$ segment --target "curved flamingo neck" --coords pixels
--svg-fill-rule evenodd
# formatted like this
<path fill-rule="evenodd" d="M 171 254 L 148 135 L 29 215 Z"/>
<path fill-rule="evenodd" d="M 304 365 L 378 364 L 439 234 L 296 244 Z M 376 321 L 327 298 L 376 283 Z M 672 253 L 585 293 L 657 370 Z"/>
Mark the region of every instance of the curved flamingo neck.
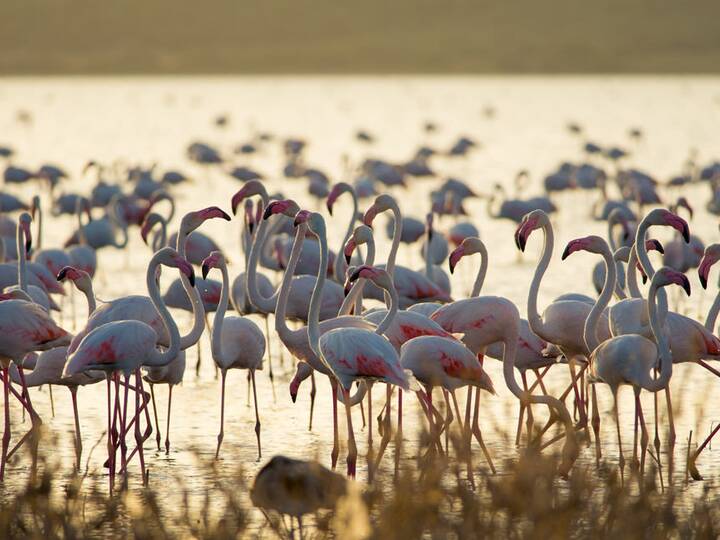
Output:
<path fill-rule="evenodd" d="M 26 264 L 25 235 L 20 223 L 18 221 L 16 232 L 17 262 L 18 260 L 18 285 L 23 292 L 28 292 L 28 282 Z"/>
<path fill-rule="evenodd" d="M 617 272 L 614 259 L 606 243 L 601 254 L 604 260 L 606 273 L 603 288 L 599 297 L 596 301 L 586 319 L 584 327 L 584 340 L 589 353 L 595 350 L 601 341 L 597 338 L 600 317 L 612 298 L 617 278 Z"/>
<path fill-rule="evenodd" d="M 655 272 L 647 252 L 646 241 L 647 231 L 651 225 L 646 217 L 642 220 L 637 229 L 635 241 L 635 251 L 639 262 L 648 279 L 652 280 Z M 664 319 L 668 311 L 667 295 L 662 287 L 657 291 L 658 305 L 659 312 Z"/>
<path fill-rule="evenodd" d="M 382 336 L 389 328 L 398 312 L 399 300 L 397 290 L 391 282 L 389 289 L 385 289 L 388 294 L 385 295 L 386 299 L 390 298 L 387 304 L 387 313 L 375 330 L 375 333 Z"/>
<path fill-rule="evenodd" d="M 153 242 L 153 250 L 156 251 L 167 245 L 167 221 L 161 216 L 159 216 L 158 222 L 160 225 L 160 232 L 155 235 Z"/>
<path fill-rule="evenodd" d="M 84 227 L 82 221 L 82 213 L 83 209 L 82 204 L 82 199 L 78 199 L 76 206 L 76 211 L 78 226 L 78 241 L 79 245 L 87 245 L 87 240 Z"/>
<path fill-rule="evenodd" d="M 170 337 L 169 347 L 162 352 L 158 352 L 157 348 L 153 348 L 153 352 L 147 358 L 145 364 L 151 366 L 162 366 L 166 365 L 176 358 L 180 350 L 180 337 L 178 328 L 165 304 L 162 299 L 155 277 L 157 268 L 160 264 L 158 254 L 155 255 L 149 264 L 146 276 L 146 282 L 149 296 L 165 325 Z"/>
<path fill-rule="evenodd" d="M 393 238 L 391 249 L 389 253 L 386 266 L 386 270 L 390 277 L 394 279 L 395 262 L 401 239 L 403 226 L 401 213 L 397 203 L 393 200 L 391 208 L 394 217 Z"/>
<path fill-rule="evenodd" d="M 528 322 L 532 330 L 541 337 L 544 331 L 542 318 L 538 312 L 537 303 L 540 284 L 550 262 L 554 247 L 554 234 L 551 222 L 547 221 L 542 225 L 543 235 L 543 247 L 542 254 L 535 272 L 531 285 L 528 297 L 528 304 L 527 308 L 528 316 Z"/>
<path fill-rule="evenodd" d="M 481 258 L 481 262 L 471 293 L 470 297 L 476 297 L 480 294 L 486 275 L 489 263 L 487 250 L 484 244 L 480 244 L 478 253 L 479 253 Z"/>
<path fill-rule="evenodd" d="M 706 329 L 713 333 L 714 333 L 714 329 L 718 315 L 720 312 L 720 288 L 710 308 L 704 325 Z"/>
<path fill-rule="evenodd" d="M 285 270 L 277 298 L 277 303 L 275 311 L 275 328 L 279 335 L 281 340 L 285 343 L 291 340 L 295 336 L 297 332 L 303 332 L 304 328 L 294 331 L 289 329 L 287 325 L 286 318 L 287 305 L 295 269 L 301 255 L 303 243 L 306 233 L 308 227 L 306 223 L 300 223 L 297 227 L 289 260 Z M 323 274 L 322 269 L 328 266 L 319 265 L 319 274 Z M 317 281 L 312 297 L 315 298 L 315 291 L 317 288 Z M 310 314 L 312 311 L 312 301 L 311 299 Z M 318 312 L 319 310 L 319 301 L 318 303 Z"/>
<path fill-rule="evenodd" d="M 637 254 L 635 249 L 635 245 L 632 245 L 627 267 L 627 284 L 629 293 L 632 298 L 644 298 L 639 287 L 637 276 L 638 274 L 637 263 Z"/>
<path fill-rule="evenodd" d="M 221 366 L 226 366 L 226 360 L 222 348 L 222 331 L 225 314 L 227 310 L 229 297 L 229 280 L 226 262 L 222 261 L 220 268 L 222 275 L 222 285 L 220 297 L 216 312 L 213 319 L 213 326 L 211 340 L 211 353 L 216 362 Z"/>
<path fill-rule="evenodd" d="M 119 201 L 116 200 L 110 207 L 108 214 L 109 219 L 113 225 L 121 230 L 122 234 L 122 239 L 119 243 L 113 238 L 113 246 L 119 249 L 124 249 L 128 244 L 129 240 L 128 225 L 118 217 L 118 211 Z"/>
<path fill-rule="evenodd" d="M 319 318 L 322 295 L 322 291 L 326 277 L 326 272 L 328 255 L 327 248 L 327 241 L 324 234 L 317 235 L 320 246 L 320 262 L 316 281 L 311 298 L 308 317 L 308 335 L 310 347 L 318 358 L 327 365 L 320 351 L 320 331 Z M 299 244 L 301 239 L 296 236 L 296 244 Z M 292 249 L 295 250 L 295 244 Z"/>
<path fill-rule="evenodd" d="M 663 329 L 664 325 L 659 320 L 660 315 L 657 296 L 659 291 L 664 290 L 657 284 L 656 279 L 653 279 L 648 296 L 648 310 L 651 329 L 657 344 L 660 361 L 660 376 L 656 379 L 652 379 L 649 373 L 643 373 L 645 379 L 642 386 L 646 390 L 653 392 L 659 391 L 667 386 L 672 374 L 672 356 L 669 344 L 669 340 Z"/>
<path fill-rule="evenodd" d="M 354 189 L 347 188 L 342 192 L 351 194 L 352 202 L 352 213 L 348 222 L 346 233 L 343 239 L 335 259 L 334 274 L 335 280 L 341 284 L 343 283 L 345 274 L 347 270 L 347 264 L 341 254 L 345 245 L 353 233 L 355 221 L 358 211 L 358 201 Z"/>
<path fill-rule="evenodd" d="M 199 340 L 205 328 L 205 308 L 199 293 L 197 289 L 191 285 L 187 277 L 181 272 L 181 283 L 184 290 L 192 305 L 193 321 L 193 325 L 189 333 L 181 337 L 180 348 L 184 350 L 196 344 Z M 180 256 L 185 258 L 188 238 L 191 231 L 185 223 L 182 223 L 177 235 L 176 249 Z M 163 230 L 165 230 L 164 221 L 160 220 L 163 225 Z"/>
<path fill-rule="evenodd" d="M 37 218 L 37 232 L 36 251 L 42 250 L 43 240 L 43 214 L 42 207 L 40 203 L 38 197 L 36 206 Z"/>
<path fill-rule="evenodd" d="M 257 280 L 257 268 L 260 254 L 264 248 L 266 240 L 269 235 L 266 233 L 269 220 L 263 219 L 255 233 L 255 238 L 251 246 L 249 261 L 247 267 L 246 285 L 249 300 L 257 309 L 264 313 L 272 313 L 276 311 L 276 306 L 279 298 L 277 289 L 271 297 L 264 297 L 259 290 Z"/>
<path fill-rule="evenodd" d="M 353 286 L 350 292 L 345 298 L 338 314 L 340 316 L 349 314 L 352 306 L 355 305 L 355 315 L 361 315 L 363 295 L 366 280 L 363 278 L 359 278 Z M 370 236 L 367 242 L 367 255 L 364 264 L 370 266 L 374 266 L 375 256 L 375 248 L 374 237 Z"/>

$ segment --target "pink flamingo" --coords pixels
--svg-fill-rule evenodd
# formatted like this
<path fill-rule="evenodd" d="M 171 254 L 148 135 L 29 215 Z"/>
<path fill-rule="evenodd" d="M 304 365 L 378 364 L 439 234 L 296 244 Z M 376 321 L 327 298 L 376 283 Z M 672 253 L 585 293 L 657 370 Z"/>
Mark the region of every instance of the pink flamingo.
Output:
<path fill-rule="evenodd" d="M 262 457 L 261 450 L 260 433 L 261 427 L 258 410 L 256 385 L 255 380 L 255 370 L 262 369 L 262 360 L 265 353 L 265 339 L 262 332 L 255 323 L 245 317 L 225 317 L 229 298 L 229 280 L 227 268 L 224 257 L 220 251 L 214 251 L 203 261 L 202 270 L 204 278 L 212 267 L 221 269 L 223 283 L 220 301 L 213 320 L 212 341 L 212 356 L 221 373 L 221 424 L 216 452 L 216 459 L 218 458 L 221 444 L 223 440 L 224 431 L 225 387 L 227 371 L 232 368 L 249 370 L 252 386 L 256 419 L 255 430 L 258 447 L 258 459 Z"/>
<path fill-rule="evenodd" d="M 396 385 L 406 390 L 410 388 L 408 376 L 401 367 L 397 352 L 383 334 L 390 324 L 398 309 L 398 299 L 389 274 L 383 270 L 363 266 L 355 272 L 360 277 L 370 279 L 377 285 L 388 291 L 390 298 L 387 314 L 381 323 L 373 330 L 355 326 L 345 326 L 321 332 L 319 318 L 320 299 L 325 277 L 320 271 L 312 298 L 309 319 L 308 334 L 310 347 L 324 365 L 329 368 L 340 385 L 343 393 L 348 431 L 348 450 L 347 463 L 349 476 L 355 477 L 357 450 L 354 435 L 350 408 L 351 404 L 349 392 L 353 382 L 362 379 L 368 379 Z M 313 213 L 306 218 L 309 228 L 317 237 L 321 246 L 321 269 L 327 260 L 327 253 L 325 223 L 321 215 Z M 389 413 L 389 400 L 386 405 Z"/>
<path fill-rule="evenodd" d="M 392 211 L 394 218 L 394 225 L 392 246 L 385 266 L 389 275 L 393 278 L 393 283 L 397 290 L 401 309 L 416 303 L 426 301 L 433 301 L 448 302 L 452 300 L 448 294 L 442 290 L 423 274 L 395 264 L 396 257 L 402 233 L 402 218 L 400 210 L 394 198 L 386 194 L 378 196 L 372 205 L 368 208 L 363 217 L 363 223 L 370 227 L 378 214 L 385 211 Z M 367 294 L 373 297 L 372 288 Z"/>
<path fill-rule="evenodd" d="M 245 198 L 253 196 L 260 196 L 263 202 L 264 212 L 264 218 L 255 233 L 255 237 L 250 254 L 247 273 L 247 292 L 251 303 L 262 313 L 275 313 L 280 294 L 279 288 L 270 296 L 265 296 L 260 292 L 257 268 L 261 252 L 267 240 L 268 212 L 270 200 L 264 187 L 259 181 L 249 181 L 232 198 L 233 213 L 237 213 L 237 207 Z M 314 287 L 316 278 L 308 275 L 293 276 L 290 286 L 285 315 L 289 318 L 306 322 L 309 309 L 309 298 Z M 325 320 L 336 316 L 344 298 L 342 285 L 334 282 L 328 282 L 324 288 L 320 318 Z M 290 266 L 289 258 L 285 268 Z"/>
<path fill-rule="evenodd" d="M 442 307 L 432 315 L 431 319 L 437 322 L 447 331 L 453 334 L 462 334 L 462 341 L 471 351 L 480 351 L 491 343 L 502 342 L 504 346 L 503 359 L 503 374 L 507 386 L 525 407 L 535 403 L 546 404 L 551 410 L 551 421 L 559 418 L 565 426 L 565 444 L 563 448 L 563 460 L 560 466 L 560 473 L 566 476 L 577 456 L 577 442 L 571 418 L 563 402 L 548 395 L 537 396 L 526 390 L 521 389 L 514 377 L 514 370 L 518 347 L 519 338 L 520 318 L 517 307 L 508 299 L 495 296 L 481 296 L 461 300 L 457 300 Z M 478 394 L 476 394 L 475 409 L 479 407 Z"/>
<path fill-rule="evenodd" d="M 524 389 L 531 392 L 538 383 L 544 391 L 544 386 L 541 375 L 538 370 L 542 368 L 548 368 L 556 363 L 556 358 L 547 352 L 548 344 L 532 332 L 526 319 L 520 319 L 518 342 L 514 365 L 521 374 Z M 454 273 L 455 269 L 462 258 L 475 254 L 480 254 L 481 262 L 469 297 L 474 298 L 480 295 L 487 271 L 488 265 L 488 252 L 483 242 L 478 237 L 469 237 L 464 239 L 456 249 L 450 254 L 449 261 L 450 272 Z M 496 342 L 486 347 L 484 351 L 476 348 L 471 348 L 472 352 L 479 355 L 483 355 L 502 361 L 504 346 L 502 342 Z M 518 427 L 516 433 L 516 445 L 519 444 L 522 424 L 526 408 L 521 404 L 518 419 Z M 526 370 L 532 370 L 538 381 L 528 389 Z M 532 425 L 531 411 L 528 411 L 528 422 Z"/>
<path fill-rule="evenodd" d="M 58 346 L 67 345 L 70 340 L 70 335 L 56 324 L 42 307 L 32 302 L 16 299 L 0 300 L 0 366 L 3 375 L 4 393 L 5 428 L 2 443 L 2 452 L 0 466 L 0 480 L 3 479 L 11 433 L 10 429 L 9 396 L 11 391 L 35 421 L 37 416 L 29 400 L 29 395 L 23 383 L 23 397 L 12 389 L 9 371 L 11 361 L 22 367 L 23 358 L 30 352 L 48 350 Z M 19 378 L 23 379 L 22 371 Z"/>
<path fill-rule="evenodd" d="M 160 265 L 177 268 L 188 278 L 190 285 L 194 285 L 194 274 L 192 266 L 173 249 L 168 247 L 158 251 L 152 258 L 148 266 L 146 280 L 149 296 L 155 308 L 160 315 L 169 335 L 169 347 L 161 352 L 158 348 L 161 344 L 155 329 L 144 322 L 136 320 L 121 320 L 108 323 L 94 329 L 83 338 L 76 350 L 69 355 L 64 374 L 68 377 L 92 370 L 99 370 L 108 373 L 108 449 L 110 469 L 110 487 L 112 491 L 114 471 L 114 448 L 111 428 L 110 381 L 111 374 L 123 373 L 125 377 L 125 411 L 127 407 L 129 377 L 131 373 L 135 373 L 136 385 L 135 412 L 135 436 L 143 478 L 145 482 L 145 470 L 141 436 L 139 427 L 140 397 L 139 392 L 142 388 L 142 380 L 139 369 L 143 366 L 161 366 L 166 365 L 177 357 L 181 344 L 179 330 L 170 313 L 162 300 L 156 278 L 156 272 Z M 125 425 L 128 417 L 124 412 L 121 430 L 121 444 L 124 444 Z M 116 410 L 120 408 L 117 388 L 116 376 Z"/>
<path fill-rule="evenodd" d="M 265 211 L 264 220 L 275 214 L 294 215 L 297 229 L 292 253 L 280 287 L 275 316 L 275 330 L 292 355 L 310 365 L 314 370 L 330 377 L 333 400 L 333 449 L 331 454 L 332 466 L 336 464 L 339 447 L 337 421 L 337 387 L 332 371 L 320 358 L 310 344 L 307 326 L 292 330 L 288 328 L 285 316 L 291 283 L 294 281 L 293 269 L 300 255 L 302 247 L 302 239 L 306 236 L 308 212 L 301 212 L 294 200 L 272 201 Z M 373 330 L 375 326 L 357 316 L 339 316 L 321 322 L 319 326 L 319 332 L 324 333 L 336 328 L 351 327 Z M 325 273 L 321 270 L 325 266 L 320 266 L 310 302 L 310 307 L 314 306 L 311 300 L 315 297 L 318 311 L 322 300 L 322 287 L 318 288 L 317 282 L 322 274 L 322 283 L 325 283 Z M 327 260 L 327 254 L 322 252 L 326 247 L 326 240 L 320 240 L 321 259 Z M 349 406 L 362 399 L 364 392 L 357 392 Z M 314 394 L 311 392 L 311 418 L 314 402 Z"/>
<path fill-rule="evenodd" d="M 544 235 L 544 247 L 530 287 L 528 298 L 528 322 L 531 330 L 540 338 L 558 347 L 567 360 L 570 369 L 571 383 L 579 409 L 581 426 L 586 426 L 587 420 L 583 398 L 577 388 L 575 367 L 578 360 L 584 361 L 591 354 L 583 338 L 584 323 L 594 304 L 578 299 L 559 299 L 550 304 L 544 311 L 542 317 L 538 312 L 537 303 L 540 284 L 543 276 L 549 265 L 554 245 L 554 232 L 548 216 L 543 210 L 535 210 L 525 215 L 515 233 L 516 245 L 523 252 L 531 232 L 542 228 Z M 600 337 L 602 342 L 610 337 L 606 312 L 600 315 Z M 583 380 L 585 365 L 579 376 Z"/>
<path fill-rule="evenodd" d="M 352 204 L 352 210 L 346 231 L 341 244 L 341 250 L 352 235 L 355 223 L 358 213 L 358 199 L 354 188 L 346 182 L 338 182 L 332 188 L 327 198 L 326 205 L 330 216 L 332 216 L 334 206 L 337 200 L 342 194 L 347 193 L 351 196 Z M 340 256 L 340 250 L 334 260 L 333 276 L 336 282 L 343 283 L 349 262 L 346 262 L 345 258 Z"/>
<path fill-rule="evenodd" d="M 635 334 L 630 334 L 614 337 L 598 345 L 593 351 L 590 358 L 590 375 L 592 380 L 605 382 L 611 387 L 614 400 L 614 413 L 617 431 L 620 460 L 619 464 L 622 476 L 624 467 L 617 401 L 617 389 L 622 384 L 632 384 L 635 394 L 639 421 L 642 433 L 641 444 L 642 451 L 641 470 L 644 470 L 644 461 L 648 438 L 639 397 L 641 388 L 654 393 L 668 386 L 672 372 L 673 363 L 668 336 L 659 319 L 656 297 L 659 289 L 671 284 L 677 284 L 683 287 L 689 296 L 690 286 L 688 279 L 682 274 L 664 266 L 656 272 L 652 278 L 648 301 L 649 316 L 654 340 Z M 652 371 L 660 361 L 660 377 L 653 378 Z M 589 330 L 588 335 L 592 336 L 593 332 Z M 593 321 L 589 320 L 587 325 L 591 325 Z"/>

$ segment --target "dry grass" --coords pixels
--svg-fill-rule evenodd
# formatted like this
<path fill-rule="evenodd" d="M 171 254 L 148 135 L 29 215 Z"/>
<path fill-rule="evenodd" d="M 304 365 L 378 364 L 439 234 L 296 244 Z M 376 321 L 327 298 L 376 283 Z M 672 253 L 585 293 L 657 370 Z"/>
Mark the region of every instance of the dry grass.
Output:
<path fill-rule="evenodd" d="M 690 502 L 678 485 L 660 488 L 652 464 L 644 479 L 632 472 L 622 485 L 615 463 L 602 463 L 600 469 L 578 463 L 567 480 L 557 478 L 558 455 L 527 449 L 500 464 L 498 476 L 476 471 L 477 488 L 473 491 L 468 484 L 458 438 L 453 439 L 450 459 L 421 450 L 417 458 L 404 460 L 395 475 L 389 458 L 371 486 L 358 481 L 334 510 L 306 517 L 303 538 L 384 539 L 439 538 L 717 538 L 720 533 L 720 505 L 709 483 L 700 496 Z M 271 514 L 269 520 L 249 504 L 248 487 L 240 468 L 230 477 L 213 462 L 200 463 L 207 479 L 204 490 L 188 490 L 180 476 L 176 477 L 177 487 L 153 484 L 143 489 L 132 483 L 129 490 L 108 498 L 104 477 L 75 474 L 69 478 L 44 450 L 39 451 L 37 478 L 28 480 L 23 489 L 5 495 L 0 512 L 0 530 L 3 538 L 119 538 L 134 537 L 154 539 L 187 538 L 291 537 L 287 522 Z M 53 448 L 50 443 L 39 448 Z"/>

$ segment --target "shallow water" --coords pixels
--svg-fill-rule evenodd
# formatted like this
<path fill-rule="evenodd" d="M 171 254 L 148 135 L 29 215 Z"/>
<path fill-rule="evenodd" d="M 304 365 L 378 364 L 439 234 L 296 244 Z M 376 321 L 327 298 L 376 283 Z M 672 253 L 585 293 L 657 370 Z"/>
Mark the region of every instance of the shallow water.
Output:
<path fill-rule="evenodd" d="M 541 179 L 563 160 L 583 160 L 579 140 L 564 129 L 568 120 L 581 123 L 593 141 L 631 147 L 630 163 L 664 180 L 679 172 L 692 147 L 698 151 L 700 164 L 717 157 L 719 148 L 720 78 L 481 78 L 369 78 L 260 77 L 256 78 L 211 78 L 5 79 L 0 82 L 0 141 L 17 149 L 16 164 L 33 167 L 49 161 L 66 167 L 74 176 L 61 190 L 89 190 L 93 182 L 79 173 L 87 160 L 157 163 L 159 169 L 177 168 L 193 176 L 194 182 L 174 190 L 180 213 L 213 204 L 229 210 L 231 196 L 241 185 L 217 168 L 204 168 L 185 160 L 185 147 L 196 138 L 217 145 L 228 153 L 235 144 L 249 140 L 256 130 L 308 139 L 307 163 L 330 173 L 332 181 L 343 179 L 342 154 L 355 164 L 366 155 L 405 161 L 421 143 L 445 149 L 461 134 L 478 139 L 482 147 L 465 158 L 434 157 L 431 164 L 440 175 L 460 177 L 484 193 L 497 181 L 511 189 L 516 171 L 527 168 L 532 178 L 531 193 L 541 193 Z M 287 352 L 281 363 L 274 334 L 271 346 L 276 377 L 274 391 L 265 370 L 257 375 L 262 429 L 263 461 L 257 461 L 253 408 L 248 403 L 245 372 L 231 372 L 228 377 L 226 422 L 221 466 L 229 475 L 241 463 L 249 479 L 271 455 L 281 453 L 299 457 L 316 457 L 328 465 L 332 439 L 329 386 L 320 376 L 313 431 L 308 431 L 309 384 L 305 384 L 295 405 L 289 399 L 288 382 L 295 370 Z M 219 423 L 219 383 L 213 374 L 207 333 L 202 339 L 204 361 L 200 377 L 195 377 L 196 349 L 190 349 L 184 383 L 174 391 L 170 456 L 154 451 L 154 435 L 145 445 L 152 483 L 170 482 L 179 473 L 191 489 L 203 490 L 204 472 L 195 459 L 213 457 Z M 554 217 L 557 252 L 540 290 L 540 309 L 558 295 L 569 291 L 593 294 L 589 271 L 598 260 L 585 252 L 560 263 L 559 253 L 570 238 L 605 233 L 605 225 L 588 219 L 596 193 L 577 193 L 557 197 L 561 212 Z M 483 292 L 509 297 L 524 313 L 528 287 L 541 245 L 538 234 L 531 239 L 525 256 L 519 261 L 512 238 L 514 224 L 489 219 L 483 201 L 471 201 L 466 206 L 490 251 L 490 267 Z M 690 430 L 705 437 L 714 419 L 720 419 L 720 404 L 711 398 L 720 382 L 696 365 L 676 366 L 672 382 L 678 436 L 675 480 L 682 484 L 687 436 Z M 144 290 L 144 269 L 151 253 L 133 228 L 127 252 L 102 250 L 95 293 L 104 300 Z M 517 452 L 506 436 L 514 437 L 518 406 L 503 382 L 500 363 L 489 359 L 486 363 L 499 395 L 483 397 L 481 426 L 496 463 Z M 305 182 L 282 179 L 282 148 L 276 140 L 251 157 L 235 157 L 235 163 L 251 166 L 267 176 L 270 191 L 281 190 L 312 210 L 321 206 L 306 196 Z M 69 467 L 75 457 L 72 442 L 73 422 L 68 391 L 55 387 L 56 416 L 51 416 L 47 389 L 33 391 L 32 397 L 46 424 L 62 438 L 54 451 Z M 105 430 L 105 384 L 79 390 L 85 456 Z M 239 239 L 240 219 L 228 223 L 214 219 L 201 229 L 215 238 L 229 256 L 231 279 L 242 267 Z M 707 243 L 718 241 L 717 220 L 703 210 L 709 191 L 705 184 L 682 189 L 697 210 L 690 229 Z M 427 194 L 439 181 L 414 180 L 411 192 L 398 192 L 403 210 L 420 218 L 427 210 Z M 608 389 L 600 388 L 604 453 L 613 464 L 618 454 Z M 680 310 L 702 320 L 716 289 L 703 291 L 692 274 L 693 296 L 680 304 Z M 45 246 L 59 245 L 74 230 L 74 218 L 46 219 Z M 626 456 L 631 452 L 633 416 L 632 392 L 624 388 L 620 405 Z M 466 296 L 478 261 L 466 259 L 453 277 L 453 296 Z M 13 461 L 2 490 L 6 495 L 25 480 L 28 460 Z M 407 457 L 417 450 L 415 403 L 405 410 Z M 711 482 L 718 474 L 720 455 L 714 447 L 705 452 L 699 465 Z M 346 226 L 340 211 L 329 222 L 330 245 L 336 250 Z M 360 446 L 359 479 L 366 479 L 364 431 L 357 411 L 354 421 Z M 415 268 L 421 266 L 418 250 L 401 247 L 399 262 Z M 567 379 L 567 369 L 558 365 L 549 376 L 549 386 L 559 391 Z M 90 458 L 89 471 L 99 476 L 104 458 L 102 443 Z M 377 142 L 367 146 L 354 140 L 353 133 L 361 127 L 377 136 Z M 164 433 L 166 388 L 157 387 L 158 415 Z M 641 127 L 646 137 L 636 145 L 627 140 L 627 129 Z M 221 131 L 211 121 L 222 112 L 230 115 L 230 125 Z M 32 124 L 19 124 L 15 118 L 19 108 L 32 112 Z M 14 435 L 21 434 L 20 410 L 13 404 Z M 427 119 L 439 125 L 437 133 L 426 134 L 420 129 Z M 647 420 L 652 424 L 652 397 L 643 397 Z M 375 389 L 374 414 L 380 410 L 384 391 Z M 581 461 L 593 463 L 593 449 L 582 450 Z M 387 252 L 388 243 L 381 231 L 379 257 Z M 36 187 L 9 188 L 29 196 Z M 179 322 L 189 326 L 189 314 L 177 313 Z M 497 111 L 491 119 L 482 113 L 488 105 Z M 664 191 L 665 200 L 672 201 L 677 192 Z M 79 321 L 86 311 L 78 302 Z M 439 229 L 449 227 L 449 221 L 440 220 Z M 65 326 L 73 329 L 66 310 Z M 343 449 L 338 466 L 345 466 Z M 704 409 L 700 425 L 697 410 Z M 670 239 L 662 230 L 659 239 Z"/>

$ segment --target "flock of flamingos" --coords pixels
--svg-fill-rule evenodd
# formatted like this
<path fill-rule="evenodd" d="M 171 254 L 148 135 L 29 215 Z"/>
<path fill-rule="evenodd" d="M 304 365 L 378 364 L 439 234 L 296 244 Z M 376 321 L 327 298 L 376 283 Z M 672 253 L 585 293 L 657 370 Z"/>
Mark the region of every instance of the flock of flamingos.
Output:
<path fill-rule="evenodd" d="M 8 460 L 24 444 L 38 444 L 32 433 L 43 423 L 32 403 L 30 387 L 55 384 L 70 389 L 75 417 L 77 466 L 83 449 L 76 394 L 83 385 L 107 384 L 107 466 L 110 492 L 118 475 L 126 479 L 133 459 L 147 481 L 144 447 L 153 432 L 149 402 L 155 407 L 153 384 L 170 385 L 164 448 L 169 452 L 172 388 L 183 380 L 187 351 L 207 330 L 221 386 L 221 421 L 215 455 L 219 456 L 223 439 L 226 373 L 230 369 L 246 369 L 253 394 L 258 458 L 263 451 L 255 379 L 277 338 L 296 360 L 297 371 L 289 386 L 293 402 L 304 379 L 312 379 L 311 426 L 317 376 L 327 377 L 332 392 L 333 446 L 329 463 L 335 468 L 340 452 L 338 410 L 344 411 L 347 430 L 347 474 L 354 478 L 358 456 L 351 408 L 364 406 L 372 419 L 372 391 L 382 382 L 387 397 L 381 413 L 379 446 L 373 451 L 373 421 L 367 423 L 369 473 L 371 478 L 389 444 L 402 437 L 403 399 L 416 398 L 427 422 L 431 451 L 449 453 L 448 434 L 453 423 L 467 452 L 457 452 L 474 486 L 471 446 L 475 440 L 493 472 L 495 468 L 479 426 L 481 391 L 494 394 L 494 384 L 482 366 L 487 357 L 502 361 L 504 381 L 521 406 L 516 437 L 541 448 L 563 439 L 559 474 L 567 475 L 578 456 L 580 439 L 594 440 L 596 456 L 600 460 L 600 416 L 597 403 L 598 384 L 608 386 L 613 395 L 621 474 L 625 467 L 617 405 L 618 387 L 629 384 L 636 394 L 634 460 L 643 471 L 650 440 L 639 393 L 665 394 L 669 446 L 675 441 L 670 383 L 675 362 L 693 362 L 720 376 L 706 361 L 720 358 L 720 340 L 714 333 L 720 294 L 703 324 L 669 309 L 666 289 L 676 285 L 690 295 L 689 271 L 695 271 L 706 288 L 711 268 L 720 258 L 720 243 L 705 247 L 678 212 L 693 210 L 684 198 L 665 208 L 659 192 L 690 182 L 707 182 L 713 194 L 707 210 L 717 210 L 720 164 L 661 183 L 641 171 L 624 166 L 625 151 L 587 143 L 587 163 L 563 165 L 545 179 L 545 197 L 509 199 L 500 186 L 484 196 L 457 179 L 448 179 L 432 193 L 425 222 L 403 215 L 397 200 L 424 176 L 439 177 L 430 167 L 435 150 L 423 148 L 405 165 L 367 159 L 354 182 L 331 184 L 323 172 L 304 165 L 302 140 L 287 140 L 285 176 L 308 180 L 309 199 L 324 200 L 330 216 L 341 197 L 353 202 L 346 233 L 337 252 L 329 250 L 325 217 L 281 196 L 270 195 L 261 176 L 246 167 L 230 171 L 243 184 L 231 200 L 184 214 L 176 234 L 166 231 L 174 215 L 173 193 L 187 178 L 172 170 L 159 179 L 154 169 L 131 168 L 123 172 L 123 182 L 106 182 L 107 168 L 92 161 L 87 170 L 97 170 L 97 182 L 86 194 L 58 193 L 65 173 L 52 165 L 33 172 L 7 164 L 5 184 L 34 182 L 52 187 L 26 204 L 5 191 L 0 194 L 0 230 L 3 261 L 0 265 L 0 349 L 4 395 L 1 480 Z M 608 237 L 581 236 L 562 247 L 562 261 L 580 252 L 594 253 L 600 260 L 593 275 L 598 298 L 568 292 L 541 309 L 537 299 L 543 276 L 551 263 L 559 264 L 550 216 L 556 211 L 557 191 L 597 190 L 601 195 L 592 217 L 608 222 Z M 463 206 L 465 198 L 486 197 L 489 217 L 516 221 L 515 242 L 519 251 L 542 238 L 543 250 L 529 289 L 526 315 L 509 299 L 482 293 L 489 252 Z M 147 295 L 131 295 L 104 302 L 96 301 L 93 277 L 98 273 L 96 251 L 107 247 L 124 248 L 134 226 L 153 251 L 146 272 Z M 230 281 L 225 254 L 200 229 L 207 220 L 226 220 L 228 236 L 241 224 L 245 271 Z M 71 283 L 87 300 L 87 319 L 75 336 L 62 327 L 64 283 Z M 78 228 L 63 247 L 42 246 L 43 216 L 76 215 Z M 478 260 L 477 276 L 469 298 L 453 296 L 444 261 L 449 272 Z M 10 399 L 25 410 L 33 426 L 11 446 Z M 425 265 L 416 270 L 395 263 L 401 243 L 421 245 Z M 569 374 L 567 390 L 560 396 L 549 395 L 542 378 L 552 366 Z M 384 260 L 377 256 L 374 239 L 382 213 L 389 213 L 387 233 L 393 244 Z M 223 160 L 216 150 L 201 142 L 188 147 L 189 159 L 210 166 Z M 169 308 L 192 312 L 193 326 L 182 336 Z M 689 456 L 689 473 L 701 479 L 696 462 L 719 426 Z M 463 137 L 446 154 L 461 156 L 474 150 L 474 141 Z M 650 228 L 673 229 L 675 238 L 664 245 L 651 237 Z M 534 427 L 532 408 L 548 407 L 550 420 L 541 428 Z M 160 270 L 178 275 L 165 294 L 159 287 Z M 664 267 L 653 268 L 649 250 L 664 252 Z M 264 329 L 257 325 L 248 313 L 264 319 Z M 279 287 L 267 274 L 281 272 Z M 47 200 L 51 210 L 43 214 L 40 200 Z M 237 152 L 253 153 L 253 145 L 244 145 Z M 363 214 L 358 211 L 361 200 L 370 201 Z M 521 172 L 516 182 L 522 187 L 528 176 Z M 650 283 L 646 297 L 641 290 L 640 281 Z M 156 416 L 156 443 L 162 444 Z M 554 436 L 542 440 L 555 423 Z"/>

